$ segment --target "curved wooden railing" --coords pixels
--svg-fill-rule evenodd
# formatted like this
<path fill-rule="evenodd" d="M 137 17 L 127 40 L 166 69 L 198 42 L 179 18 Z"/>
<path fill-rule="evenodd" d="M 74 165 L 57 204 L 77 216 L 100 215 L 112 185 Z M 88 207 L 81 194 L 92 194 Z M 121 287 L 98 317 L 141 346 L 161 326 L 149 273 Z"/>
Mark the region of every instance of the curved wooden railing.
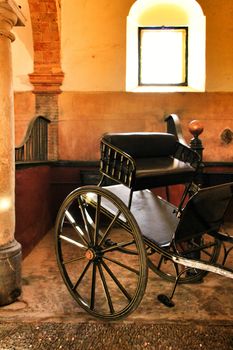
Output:
<path fill-rule="evenodd" d="M 40 161 L 44 161 L 48 160 L 48 125 L 51 121 L 47 118 L 43 116 L 39 116 L 32 119 L 28 127 L 27 132 L 23 141 L 19 146 L 15 147 L 15 162 Z"/>

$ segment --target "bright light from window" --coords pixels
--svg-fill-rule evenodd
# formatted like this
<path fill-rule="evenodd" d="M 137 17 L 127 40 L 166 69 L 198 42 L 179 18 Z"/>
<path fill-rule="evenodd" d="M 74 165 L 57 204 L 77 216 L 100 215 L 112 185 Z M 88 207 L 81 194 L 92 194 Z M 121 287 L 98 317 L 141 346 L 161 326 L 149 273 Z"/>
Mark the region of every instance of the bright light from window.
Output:
<path fill-rule="evenodd" d="M 140 28 L 139 31 L 140 48 L 139 57 L 140 66 L 139 71 L 139 85 L 187 85 L 187 74 L 186 70 L 187 64 L 186 60 L 187 58 L 187 47 L 186 43 L 187 37 L 187 28 L 168 28 Z"/>
<path fill-rule="evenodd" d="M 0 198 L 0 212 L 4 212 L 10 209 L 11 207 L 11 200 L 9 198 L 5 197 L 4 198 Z"/>
<path fill-rule="evenodd" d="M 200 6 L 196 0 L 138 0 L 133 3 L 127 18 L 126 87 L 126 91 L 137 92 L 182 92 L 205 91 L 206 57 L 205 48 L 206 44 L 205 40 L 206 36 L 206 19 Z"/>

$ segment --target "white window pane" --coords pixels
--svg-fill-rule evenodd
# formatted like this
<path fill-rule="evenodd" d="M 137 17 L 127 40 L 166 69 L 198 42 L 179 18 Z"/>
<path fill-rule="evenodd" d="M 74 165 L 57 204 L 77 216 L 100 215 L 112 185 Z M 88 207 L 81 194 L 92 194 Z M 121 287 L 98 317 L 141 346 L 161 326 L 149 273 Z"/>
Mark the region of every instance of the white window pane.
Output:
<path fill-rule="evenodd" d="M 186 79 L 186 29 L 141 29 L 140 34 L 140 83 L 143 84 L 178 84 L 184 84 Z"/>

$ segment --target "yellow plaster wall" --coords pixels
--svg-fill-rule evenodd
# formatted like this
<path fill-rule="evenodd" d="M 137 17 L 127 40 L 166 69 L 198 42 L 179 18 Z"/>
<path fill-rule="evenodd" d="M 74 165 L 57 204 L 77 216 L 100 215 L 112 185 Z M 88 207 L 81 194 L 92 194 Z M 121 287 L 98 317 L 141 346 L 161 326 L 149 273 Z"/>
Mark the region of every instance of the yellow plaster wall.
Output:
<path fill-rule="evenodd" d="M 197 0 L 201 6 L 206 17 L 206 91 L 233 91 L 233 0 Z"/>
<path fill-rule="evenodd" d="M 80 160 L 97 160 L 99 156 L 99 140 L 103 132 L 112 131 L 165 131 L 166 127 L 163 121 L 164 116 L 170 113 L 176 113 L 180 116 L 186 139 L 191 139 L 187 129 L 188 123 L 194 119 L 202 119 L 205 129 L 202 137 L 205 148 L 204 156 L 206 160 L 215 161 L 233 161 L 233 143 L 227 145 L 222 143 L 220 136 L 225 128 L 233 129 L 233 0 L 198 0 L 206 17 L 207 47 L 206 58 L 206 93 L 141 93 L 137 94 L 125 92 L 125 73 L 126 17 L 134 0 L 119 1 L 95 0 L 62 0 L 62 24 L 61 28 L 62 42 L 61 48 L 62 58 L 62 66 L 65 76 L 63 87 L 63 92 L 59 97 L 59 120 L 58 124 L 59 140 L 59 159 Z M 22 140 L 28 120 L 35 116 L 34 106 L 34 95 L 29 92 L 17 92 L 15 96 L 16 136 L 16 144 Z"/>
<path fill-rule="evenodd" d="M 63 87 L 63 91 L 125 91 L 126 31 L 126 18 L 130 9 L 134 1 L 130 0 L 121 1 L 117 0 L 108 1 L 104 0 L 94 1 L 96 0 L 83 1 L 71 0 L 67 1 L 63 0 L 61 17 L 62 23 L 62 40 L 61 44 L 62 58 L 62 66 L 65 76 Z M 233 0 L 198 0 L 206 17 L 206 66 L 207 70 L 206 77 L 206 91 L 233 91 L 233 20 Z"/>
<path fill-rule="evenodd" d="M 17 26 L 13 27 L 12 31 L 15 36 L 15 40 L 11 43 L 12 53 L 12 59 L 13 79 L 13 83 L 14 91 L 19 91 L 19 92 L 32 90 L 32 86 L 29 81 L 29 77 L 28 74 L 33 72 L 33 61 L 34 57 L 32 31 L 30 13 L 28 2 L 28 0 L 18 0 L 16 5 L 20 6 L 22 14 L 25 18 L 25 26 Z"/>
<path fill-rule="evenodd" d="M 126 47 L 126 18 L 134 0 L 116 0 L 87 0 L 61 0 L 61 43 L 62 65 L 65 76 L 63 91 L 125 91 Z M 206 91 L 233 91 L 233 20 L 233 0 L 198 0 L 206 17 Z M 14 91 L 30 91 L 32 88 L 27 75 L 33 71 L 33 48 L 30 13 L 27 0 L 20 0 L 19 4 L 27 20 L 25 27 L 14 27 L 13 31 L 17 38 L 12 44 L 12 52 L 14 79 Z"/>
<path fill-rule="evenodd" d="M 166 126 L 163 121 L 164 116 L 170 113 L 176 113 L 180 116 L 186 139 L 190 140 L 190 135 L 188 131 L 188 123 L 194 119 L 200 119 L 203 123 L 205 128 L 202 137 L 205 149 L 204 156 L 205 160 L 214 161 L 233 161 L 233 147 L 231 143 L 227 145 L 222 142 L 220 135 L 225 128 L 233 129 L 233 32 L 232 28 L 233 0 L 198 0 L 206 17 L 206 30 L 207 34 L 206 43 L 206 64 L 207 72 L 205 93 L 158 93 L 136 94 L 124 92 L 125 78 L 125 50 L 126 18 L 133 1 L 126 0 L 122 2 L 115 0 L 109 2 L 105 0 L 97 1 L 91 0 L 86 2 L 70 0 L 69 4 L 63 0 L 62 19 L 62 60 L 65 77 L 63 88 L 64 92 L 60 96 L 59 137 L 59 159 L 94 160 L 99 159 L 99 140 L 102 133 L 112 131 L 166 131 Z"/>
<path fill-rule="evenodd" d="M 133 1 L 129 0 L 120 1 L 116 0 L 111 1 L 105 0 L 94 0 L 86 1 L 68 0 L 70 1 L 63 0 L 61 10 L 62 30 L 61 34 L 62 68 L 65 73 L 65 77 L 63 87 L 63 91 L 123 91 L 125 88 L 125 63 L 126 59 L 125 55 L 126 49 L 126 18 Z"/>

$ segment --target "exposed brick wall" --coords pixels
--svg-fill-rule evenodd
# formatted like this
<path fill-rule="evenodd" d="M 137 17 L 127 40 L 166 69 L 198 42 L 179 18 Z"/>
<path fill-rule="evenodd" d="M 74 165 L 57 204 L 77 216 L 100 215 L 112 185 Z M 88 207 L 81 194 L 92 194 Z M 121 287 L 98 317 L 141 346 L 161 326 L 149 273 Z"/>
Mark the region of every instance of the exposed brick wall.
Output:
<path fill-rule="evenodd" d="M 57 159 L 58 135 L 58 94 L 61 92 L 60 87 L 62 83 L 64 75 L 61 70 L 60 53 L 60 30 L 59 32 L 60 8 L 59 3 L 55 0 L 29 0 L 29 5 L 31 17 L 34 46 L 34 72 L 29 75 L 30 81 L 34 87 L 35 101 L 36 107 L 35 109 L 36 115 L 43 115 L 51 119 L 49 138 L 49 159 Z"/>
<path fill-rule="evenodd" d="M 60 39 L 59 22 L 60 14 L 57 12 L 61 10 L 57 4 L 56 0 L 29 0 L 29 3 L 32 25 L 34 48 L 34 72 L 30 76 L 30 80 L 34 87 L 34 93 L 59 93 L 63 78 L 63 74 L 61 70 L 60 53 Z"/>
<path fill-rule="evenodd" d="M 31 16 L 34 44 L 34 69 L 35 73 L 54 74 L 61 72 L 60 65 L 60 35 L 58 25 L 58 19 L 59 17 L 57 12 L 59 8 L 56 3 L 56 0 L 29 0 L 29 4 Z"/>

